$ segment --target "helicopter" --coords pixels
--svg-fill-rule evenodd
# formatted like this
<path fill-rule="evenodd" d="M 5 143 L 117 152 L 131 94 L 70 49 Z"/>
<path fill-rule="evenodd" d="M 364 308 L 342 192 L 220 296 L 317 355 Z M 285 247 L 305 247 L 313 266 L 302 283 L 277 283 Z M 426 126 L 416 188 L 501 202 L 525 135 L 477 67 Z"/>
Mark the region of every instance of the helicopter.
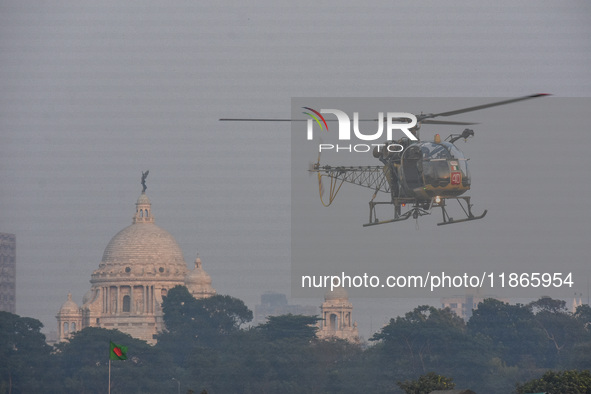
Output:
<path fill-rule="evenodd" d="M 442 220 L 438 226 L 478 220 L 486 216 L 487 210 L 476 216 L 472 211 L 471 197 L 464 194 L 470 190 L 471 182 L 467 159 L 459 148 L 454 143 L 458 140 L 474 137 L 474 131 L 467 128 L 458 134 L 450 134 L 443 142 L 437 133 L 432 141 L 421 140 L 419 132 L 422 124 L 457 125 L 471 125 L 475 123 L 433 120 L 438 117 L 445 117 L 545 96 L 550 94 L 540 93 L 446 112 L 414 115 L 417 125 L 407 128 L 415 138 L 403 137 L 397 140 L 389 140 L 374 146 L 372 156 L 382 164 L 371 166 L 342 166 L 320 165 L 320 153 L 317 162 L 310 166 L 309 171 L 317 174 L 321 202 L 325 206 L 330 206 L 344 182 L 372 189 L 374 193 L 369 203 L 369 221 L 362 226 L 366 227 L 402 221 L 412 218 L 417 220 L 421 216 L 430 215 L 433 208 L 441 208 Z M 393 205 L 393 217 L 385 220 L 378 220 L 375 208 L 381 205 Z M 457 201 L 464 215 L 460 220 L 451 217 L 447 209 L 447 201 Z M 290 119 L 233 119 L 225 118 L 220 121 L 294 121 Z M 330 178 L 329 197 L 327 203 L 323 197 L 324 191 L 323 178 Z M 387 193 L 390 198 L 386 201 L 375 201 L 379 192 Z M 399 119 L 402 123 L 410 120 L 406 119 Z"/>

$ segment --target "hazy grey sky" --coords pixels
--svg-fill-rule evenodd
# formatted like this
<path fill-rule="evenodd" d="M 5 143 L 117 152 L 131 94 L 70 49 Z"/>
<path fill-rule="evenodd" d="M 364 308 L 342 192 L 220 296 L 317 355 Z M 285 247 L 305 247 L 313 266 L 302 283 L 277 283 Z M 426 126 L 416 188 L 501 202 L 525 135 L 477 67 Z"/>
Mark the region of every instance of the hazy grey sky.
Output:
<path fill-rule="evenodd" d="M 0 231 L 17 234 L 17 313 L 41 319 L 48 330 L 56 328 L 54 317 L 70 290 L 79 304 L 110 238 L 131 222 L 142 170 L 149 169 L 148 189 L 157 223 L 178 240 L 189 265 L 199 252 L 218 292 L 242 298 L 253 308 L 264 290 L 287 291 L 290 281 L 290 127 L 282 124 L 235 124 L 217 122 L 220 117 L 263 116 L 289 117 L 291 96 L 389 97 L 510 97 L 546 91 L 560 97 L 591 97 L 591 3 L 584 1 L 503 1 L 485 4 L 466 1 L 341 2 L 227 2 L 45 2 L 38 4 L 5 0 L 0 7 Z M 494 221 L 493 210 L 502 198 L 515 197 L 527 204 L 521 192 L 544 181 L 537 168 L 522 162 L 532 176 L 511 177 L 509 191 L 493 186 L 502 180 L 489 168 L 480 168 L 480 178 L 473 181 L 479 207 L 491 209 L 491 219 L 468 225 L 486 226 L 510 239 L 517 230 Z M 578 229 L 589 230 L 588 210 L 572 211 L 569 204 L 587 197 L 576 192 L 590 179 L 584 171 L 569 179 L 563 198 L 545 203 L 549 215 L 522 222 L 538 229 L 557 218 L 557 210 L 578 217 Z M 391 315 L 371 310 L 366 301 L 358 301 L 354 310 L 362 332 L 368 332 L 368 314 L 374 329 Z M 589 137 L 557 129 L 580 158 L 581 168 L 589 168 Z M 488 155 L 486 137 L 478 134 L 466 148 L 476 171 L 479 155 Z M 439 239 L 443 232 L 433 226 L 421 225 L 420 237 Z M 389 226 L 390 230 L 416 233 L 412 222 Z M 556 258 L 573 244 L 554 243 Z M 469 117 L 478 121 L 491 118 L 483 112 Z M 365 219 L 366 196 L 358 203 Z M 478 191 L 475 183 L 487 181 L 487 189 Z M 320 304 L 320 298 L 293 302 Z M 538 243 L 549 241 L 542 232 L 536 237 Z M 391 301 L 384 307 L 394 311 L 398 301 Z M 578 237 L 573 246 L 579 252 L 583 246 Z"/>
<path fill-rule="evenodd" d="M 344 272 L 350 275 L 381 275 L 382 281 L 389 275 L 433 275 L 445 273 L 453 276 L 465 273 L 479 277 L 493 273 L 497 280 L 494 288 L 483 292 L 511 297 L 537 297 L 543 295 L 572 299 L 574 292 L 585 292 L 591 271 L 588 261 L 591 214 L 587 213 L 585 196 L 591 194 L 588 171 L 591 161 L 587 154 L 591 141 L 587 128 L 586 112 L 591 106 L 590 98 L 551 97 L 455 116 L 455 120 L 482 122 L 472 127 L 477 134 L 466 143 L 460 140 L 455 144 L 468 155 L 468 165 L 472 178 L 472 190 L 467 194 L 472 196 L 473 211 L 476 216 L 488 208 L 489 214 L 481 221 L 437 227 L 442 220 L 441 210 L 437 209 L 417 222 L 411 219 L 399 223 L 363 228 L 369 216 L 368 204 L 375 191 L 344 183 L 330 207 L 324 208 L 318 200 L 317 178 L 308 176 L 304 170 L 309 160 L 314 160 L 313 143 L 305 140 L 305 123 L 294 124 L 292 144 L 292 255 L 294 260 L 293 285 L 301 286 L 301 275 L 332 275 Z M 499 100 L 491 98 L 402 98 L 383 100 L 364 100 L 373 104 L 363 106 L 363 100 L 302 99 L 295 107 L 332 108 L 346 109 L 356 104 L 358 108 L 380 108 L 417 113 L 423 108 L 431 112 L 441 112 Z M 529 289 L 500 288 L 499 274 L 504 273 L 572 273 L 574 287 Z M 352 153 L 329 150 L 323 152 L 320 164 L 338 166 L 381 165 L 370 153 Z M 402 297 L 439 296 L 464 293 L 465 289 L 431 292 L 421 289 L 417 290 L 376 287 L 372 289 L 350 291 L 351 295 Z M 437 126 L 425 124 L 421 129 L 421 137 L 429 142 L 437 131 L 443 139 L 452 133 L 459 134 L 465 126 Z M 348 144 L 337 139 L 332 123 L 329 132 L 321 133 L 324 144 Z M 447 201 L 448 214 L 456 219 L 466 217 L 454 200 Z M 393 218 L 392 206 L 380 206 L 375 209 L 380 220 Z M 329 199 L 329 179 L 324 178 L 325 202 Z M 389 201 L 390 195 L 380 192 L 374 201 Z M 365 131 L 376 131 L 375 126 L 365 124 Z M 353 144 L 371 142 L 351 140 Z M 308 288 L 299 294 L 311 294 Z"/>

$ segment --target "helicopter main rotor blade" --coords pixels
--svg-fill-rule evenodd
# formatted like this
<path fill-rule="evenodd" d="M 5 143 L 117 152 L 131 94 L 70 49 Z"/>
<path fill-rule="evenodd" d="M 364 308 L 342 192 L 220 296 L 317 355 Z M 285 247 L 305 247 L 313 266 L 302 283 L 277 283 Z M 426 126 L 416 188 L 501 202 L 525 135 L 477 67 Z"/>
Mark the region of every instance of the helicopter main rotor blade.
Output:
<path fill-rule="evenodd" d="M 475 111 L 487 108 L 497 106 L 504 105 L 520 101 L 541 97 L 548 96 L 551 94 L 536 94 L 517 98 L 500 101 L 461 109 L 435 114 L 428 114 L 416 116 L 420 121 L 424 119 L 430 119 L 435 117 L 444 116 L 449 116 L 468 112 Z"/>
<path fill-rule="evenodd" d="M 449 121 L 431 120 L 427 119 L 423 121 L 420 122 L 423 124 L 429 124 L 448 125 L 475 125 L 480 123 L 472 122 L 467 122 Z"/>
<path fill-rule="evenodd" d="M 303 122 L 308 120 L 306 119 L 283 119 L 261 118 L 222 118 L 218 121 L 236 121 L 241 122 L 245 121 L 262 122 Z M 471 122 L 445 121 L 437 120 L 432 120 L 426 119 L 420 123 L 427 124 L 452 125 L 474 125 L 479 123 Z M 380 119 L 360 119 L 359 122 L 376 122 Z M 336 121 L 335 119 L 327 119 L 326 122 L 331 122 Z M 353 120 L 350 121 L 353 122 Z"/>
<path fill-rule="evenodd" d="M 220 118 L 219 121 L 243 121 L 266 122 L 305 122 L 311 119 L 301 119 L 271 118 Z M 380 119 L 359 119 L 360 122 L 367 122 L 371 121 L 376 122 Z M 326 122 L 336 122 L 338 119 L 326 119 Z M 352 118 L 349 122 L 353 122 Z"/>
<path fill-rule="evenodd" d="M 418 122 L 425 124 L 459 125 L 473 125 L 478 123 L 466 122 L 442 121 L 428 120 L 433 118 L 442 116 L 444 117 L 475 111 L 492 107 L 504 105 L 535 98 L 547 96 L 550 96 L 550 94 L 541 93 L 527 96 L 500 101 L 451 111 L 434 114 L 426 114 L 416 115 Z M 233 121 L 276 122 L 303 122 L 309 120 L 307 119 L 268 118 L 222 118 L 218 121 Z M 362 119 L 358 121 L 372 121 L 377 122 L 379 119 Z M 336 121 L 335 119 L 328 119 L 325 121 L 329 122 Z"/>
<path fill-rule="evenodd" d="M 305 121 L 308 119 L 284 119 L 276 118 L 278 119 L 268 118 L 220 118 L 219 121 L 249 121 L 262 122 L 266 121 L 273 122 L 288 122 L 301 121 Z"/>

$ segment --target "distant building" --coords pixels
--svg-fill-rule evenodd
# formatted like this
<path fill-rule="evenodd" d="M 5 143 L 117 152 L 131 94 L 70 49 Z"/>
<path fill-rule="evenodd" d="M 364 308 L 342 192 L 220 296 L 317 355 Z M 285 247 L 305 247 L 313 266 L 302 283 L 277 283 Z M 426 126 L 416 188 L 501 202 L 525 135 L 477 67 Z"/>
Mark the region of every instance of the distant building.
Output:
<path fill-rule="evenodd" d="M 575 313 L 578 307 L 582 305 L 583 305 L 582 297 L 582 293 L 578 294 L 578 300 L 577 297 L 577 293 L 575 293 L 571 307 L 570 311 L 573 313 Z"/>
<path fill-rule="evenodd" d="M 469 294 L 442 298 L 441 299 L 442 308 L 449 308 L 458 316 L 466 321 L 469 320 L 473 313 L 473 310 L 477 309 L 479 303 L 483 302 L 486 299 L 493 298 L 508 303 L 509 299 L 499 298 L 491 295 Z"/>
<path fill-rule="evenodd" d="M 205 298 L 217 294 L 211 285 L 211 277 L 203 270 L 201 259 L 197 257 L 194 270 L 189 271 L 180 248 L 172 235 L 155 224 L 150 201 L 143 191 L 136 203 L 136 208 L 132 223 L 114 236 L 106 247 L 99 267 L 91 275 L 91 288 L 82 299 L 82 306 L 76 305 L 70 293 L 56 316 L 58 325 L 58 341 L 66 340 L 74 332 L 86 327 L 99 327 L 119 330 L 150 343 L 155 343 L 154 335 L 164 329 L 162 303 L 169 290 L 178 285 L 185 285 L 195 298 Z"/>
<path fill-rule="evenodd" d="M 14 234 L 0 233 L 0 311 L 16 313 L 16 237 Z"/>
<path fill-rule="evenodd" d="M 58 335 L 57 331 L 53 330 L 52 330 L 48 332 L 50 333 L 46 333 L 46 343 L 51 346 L 52 346 L 56 345 L 59 341 L 58 340 Z"/>
<path fill-rule="evenodd" d="M 359 334 L 356 322 L 352 322 L 352 314 L 353 306 L 349 301 L 347 292 L 344 288 L 339 287 L 331 291 L 327 291 L 325 295 L 325 301 L 321 307 L 321 319 L 319 323 L 319 329 L 317 333 L 318 338 L 323 339 L 337 338 L 347 340 L 355 343 L 359 342 Z"/>
<path fill-rule="evenodd" d="M 276 316 L 288 314 L 315 316 L 317 315 L 317 308 L 313 306 L 289 305 L 286 295 L 281 293 L 267 292 L 261 296 L 261 305 L 255 305 L 255 323 L 260 324 L 266 322 L 269 316 Z"/>

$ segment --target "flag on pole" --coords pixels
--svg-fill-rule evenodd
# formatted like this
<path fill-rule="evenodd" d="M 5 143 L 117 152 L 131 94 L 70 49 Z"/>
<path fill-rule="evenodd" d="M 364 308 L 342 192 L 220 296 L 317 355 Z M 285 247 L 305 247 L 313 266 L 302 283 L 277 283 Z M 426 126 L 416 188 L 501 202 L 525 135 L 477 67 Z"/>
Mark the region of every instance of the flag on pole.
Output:
<path fill-rule="evenodd" d="M 112 342 L 110 342 L 110 360 L 124 360 L 128 359 L 126 354 L 128 349 L 126 346 L 121 346 L 116 344 Z"/>

